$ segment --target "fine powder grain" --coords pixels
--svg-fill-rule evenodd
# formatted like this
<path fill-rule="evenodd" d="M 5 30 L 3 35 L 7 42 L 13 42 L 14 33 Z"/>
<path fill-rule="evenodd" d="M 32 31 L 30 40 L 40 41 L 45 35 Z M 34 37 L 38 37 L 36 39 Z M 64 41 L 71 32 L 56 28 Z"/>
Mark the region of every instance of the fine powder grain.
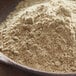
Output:
<path fill-rule="evenodd" d="M 29 66 L 29 67 L 37 69 L 42 71 L 53 72 L 76 72 L 76 1 L 74 0 L 50 0 L 49 2 L 35 5 L 30 7 L 26 9 L 23 9 L 23 11 L 19 11 L 17 16 L 15 16 L 11 24 L 8 20 L 9 25 L 5 27 L 4 26 L 2 30 L 0 30 L 0 51 L 18 63 L 19 63 L 23 65 Z"/>

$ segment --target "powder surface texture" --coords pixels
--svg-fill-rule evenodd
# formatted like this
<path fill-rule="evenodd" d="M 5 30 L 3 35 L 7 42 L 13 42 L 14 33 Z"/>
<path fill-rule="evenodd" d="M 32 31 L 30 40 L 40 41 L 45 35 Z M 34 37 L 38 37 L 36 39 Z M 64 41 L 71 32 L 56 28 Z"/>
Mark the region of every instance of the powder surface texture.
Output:
<path fill-rule="evenodd" d="M 11 24 L 9 20 L 4 27 L 0 30 L 0 51 L 10 58 L 19 63 L 23 65 L 29 66 L 29 67 L 37 69 L 42 71 L 53 72 L 76 72 L 76 0 L 50 0 L 49 2 L 35 5 L 28 8 L 23 9 L 23 10 L 18 12 L 16 16 L 13 17 L 13 19 L 11 19 Z"/>

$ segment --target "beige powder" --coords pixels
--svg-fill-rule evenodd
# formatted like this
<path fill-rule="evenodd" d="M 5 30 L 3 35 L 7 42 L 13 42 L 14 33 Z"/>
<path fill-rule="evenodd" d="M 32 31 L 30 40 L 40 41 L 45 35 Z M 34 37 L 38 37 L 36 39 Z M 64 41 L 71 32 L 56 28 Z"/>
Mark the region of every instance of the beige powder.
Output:
<path fill-rule="evenodd" d="M 75 1 L 67 0 L 68 1 L 62 0 L 52 0 L 49 2 L 40 4 L 32 6 L 28 8 L 18 12 L 18 15 L 13 17 L 14 18 L 10 20 L 12 21 L 11 25 L 9 20 L 6 24 L 6 27 L 2 27 L 4 28 L 0 31 L 1 38 L 0 39 L 0 46 L 1 52 L 8 56 L 10 58 L 19 63 L 36 69 L 49 72 L 76 72 L 76 8 Z M 8 23 L 8 27 L 7 25 Z"/>

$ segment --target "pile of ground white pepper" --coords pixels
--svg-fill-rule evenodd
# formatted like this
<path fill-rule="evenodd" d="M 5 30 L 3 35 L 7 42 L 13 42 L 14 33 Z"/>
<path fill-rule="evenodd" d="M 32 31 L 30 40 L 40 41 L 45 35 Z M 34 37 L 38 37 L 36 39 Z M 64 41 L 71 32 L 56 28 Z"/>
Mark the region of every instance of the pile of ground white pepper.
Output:
<path fill-rule="evenodd" d="M 17 12 L 17 15 L 14 15 L 12 19 L 8 19 L 2 24 L 3 26 L 0 30 L 0 52 L 1 52 L 7 56 L 12 59 L 16 62 L 29 67 L 43 71 L 52 72 L 76 72 L 76 1 L 74 0 L 51 0 L 46 3 L 43 3 L 31 6 L 27 8 L 23 8 L 23 9 Z"/>

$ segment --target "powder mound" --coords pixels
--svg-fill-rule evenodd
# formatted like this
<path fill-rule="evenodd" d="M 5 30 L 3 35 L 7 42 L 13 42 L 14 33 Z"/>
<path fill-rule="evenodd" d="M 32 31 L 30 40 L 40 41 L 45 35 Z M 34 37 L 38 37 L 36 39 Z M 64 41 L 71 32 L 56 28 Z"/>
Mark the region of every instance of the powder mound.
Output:
<path fill-rule="evenodd" d="M 25 10 L 19 13 L 22 15 L 12 24 L 8 26 L 1 31 L 2 35 L 3 47 L 1 50 L 1 52 L 2 52 L 9 57 L 15 61 L 19 63 L 36 69 L 49 72 L 76 72 L 76 36 L 75 38 L 76 32 L 76 26 L 75 28 L 76 23 L 73 22 L 73 17 L 76 18 L 75 12 L 74 15 L 72 10 L 71 9 L 70 3 L 69 6 L 67 4 L 63 4 L 66 2 L 62 0 L 56 0 L 56 3 L 54 0 L 50 0 L 52 1 L 46 3 L 40 4 L 30 7 Z"/>

